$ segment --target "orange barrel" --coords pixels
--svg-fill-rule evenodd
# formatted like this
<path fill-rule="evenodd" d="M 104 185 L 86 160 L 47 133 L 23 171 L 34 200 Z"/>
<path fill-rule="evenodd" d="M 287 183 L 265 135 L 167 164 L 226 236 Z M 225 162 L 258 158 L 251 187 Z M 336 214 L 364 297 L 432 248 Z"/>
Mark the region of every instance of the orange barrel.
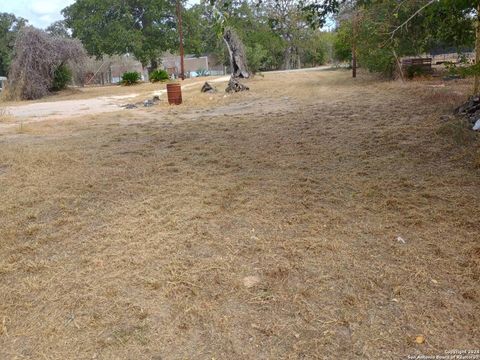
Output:
<path fill-rule="evenodd" d="M 171 84 L 167 84 L 167 92 L 168 100 L 169 104 L 173 104 L 178 105 L 182 103 L 182 99 L 181 86 L 179 83 L 169 83 Z"/>

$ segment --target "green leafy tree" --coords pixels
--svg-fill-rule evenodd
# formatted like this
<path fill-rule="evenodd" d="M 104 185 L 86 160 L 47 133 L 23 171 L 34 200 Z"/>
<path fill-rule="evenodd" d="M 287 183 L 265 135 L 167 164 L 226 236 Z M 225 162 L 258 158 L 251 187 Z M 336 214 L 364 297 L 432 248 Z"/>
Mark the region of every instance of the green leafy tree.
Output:
<path fill-rule="evenodd" d="M 61 37 L 70 38 L 71 36 L 64 20 L 59 20 L 54 22 L 45 29 L 46 32 L 51 35 Z"/>
<path fill-rule="evenodd" d="M 254 44 L 253 47 L 246 46 L 246 54 L 250 70 L 255 73 L 262 69 L 266 67 L 265 63 L 268 57 L 268 53 L 266 49 L 264 49 L 262 45 L 258 44 Z"/>
<path fill-rule="evenodd" d="M 21 18 L 17 18 L 15 15 L 7 13 L 0 13 L 0 77 L 8 74 L 12 58 L 13 51 L 16 37 L 20 29 L 27 25 L 27 20 Z"/>
<path fill-rule="evenodd" d="M 84 44 L 89 54 L 99 57 L 105 54 L 109 55 L 131 53 L 146 67 L 149 63 L 154 70 L 158 65 L 158 60 L 163 52 L 176 47 L 178 43 L 176 31 L 175 3 L 169 0 L 79 0 L 62 11 L 67 27 L 72 29 L 72 35 L 80 39 Z"/>
<path fill-rule="evenodd" d="M 334 40 L 334 57 L 337 61 L 344 62 L 350 62 L 352 59 L 352 45 L 351 41 L 352 35 L 352 25 L 350 21 L 344 21 L 339 26 L 336 31 L 336 36 Z"/>
<path fill-rule="evenodd" d="M 325 64 L 329 60 L 329 48 L 331 39 L 324 33 L 323 33 L 318 30 L 314 30 L 308 32 L 304 40 L 300 49 L 301 57 L 301 61 L 304 66 L 316 66 Z"/>
<path fill-rule="evenodd" d="M 350 53 L 357 55 L 360 64 L 371 71 L 382 73 L 387 76 L 392 76 L 398 65 L 398 58 L 404 56 L 418 55 L 430 51 L 435 48 L 454 47 L 458 49 L 472 46 L 474 37 L 474 20 L 472 15 L 474 11 L 471 2 L 466 6 L 467 2 L 448 0 L 405 0 L 400 3 L 395 0 L 369 0 L 367 1 L 349 1 L 347 10 L 343 15 L 341 6 L 340 10 L 338 34 L 335 46 L 338 59 L 346 60 L 353 57 L 348 55 L 348 48 L 356 49 Z"/>
<path fill-rule="evenodd" d="M 184 45 L 186 53 L 194 54 L 198 56 L 214 53 L 219 56 L 220 52 L 223 57 L 223 44 L 220 40 L 218 35 L 212 30 L 213 22 L 213 18 L 208 5 L 204 3 L 197 4 L 185 10 L 183 14 L 184 34 Z"/>
<path fill-rule="evenodd" d="M 235 30 L 245 45 L 249 66 L 253 72 L 261 70 L 271 70 L 280 68 L 283 62 L 283 56 L 284 42 L 279 34 L 274 32 L 269 24 L 269 20 L 263 8 L 251 2 L 245 1 L 238 1 L 235 6 L 230 9 L 229 20 L 229 26 L 235 29 Z M 255 53 L 255 49 L 259 51 L 259 55 Z"/>

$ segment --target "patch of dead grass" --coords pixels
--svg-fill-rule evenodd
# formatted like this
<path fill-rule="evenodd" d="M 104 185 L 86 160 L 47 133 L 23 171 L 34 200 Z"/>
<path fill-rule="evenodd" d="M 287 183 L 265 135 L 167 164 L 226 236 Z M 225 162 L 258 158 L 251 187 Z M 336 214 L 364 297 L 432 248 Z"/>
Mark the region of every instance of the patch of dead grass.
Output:
<path fill-rule="evenodd" d="M 185 92 L 185 105 L 86 117 L 81 120 L 50 121 L 29 124 L 31 134 L 2 133 L 0 139 L 0 201 L 0 358 L 23 358 L 171 359 L 194 358 L 239 359 L 346 358 L 396 359 L 413 354 L 438 354 L 450 349 L 474 349 L 479 347 L 478 237 L 479 170 L 455 158 L 459 151 L 474 151 L 478 139 L 455 141 L 456 125 L 449 127 L 438 121 L 440 110 L 434 102 L 423 102 L 421 84 L 380 83 L 365 77 L 352 82 L 345 71 L 258 77 L 247 82 L 252 91 L 225 98 L 217 93 L 211 103 L 194 88 Z"/>
<path fill-rule="evenodd" d="M 10 121 L 12 117 L 10 113 L 9 113 L 5 107 L 1 107 L 0 105 L 0 123 L 2 123 Z"/>

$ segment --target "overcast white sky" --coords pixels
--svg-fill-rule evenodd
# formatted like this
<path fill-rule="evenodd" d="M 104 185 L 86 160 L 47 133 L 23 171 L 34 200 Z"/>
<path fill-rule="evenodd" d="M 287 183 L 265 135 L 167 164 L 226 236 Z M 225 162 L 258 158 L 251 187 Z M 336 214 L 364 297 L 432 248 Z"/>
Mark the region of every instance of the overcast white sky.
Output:
<path fill-rule="evenodd" d="M 0 12 L 12 13 L 28 20 L 31 25 L 41 28 L 45 28 L 54 21 L 64 19 L 59 11 L 76 1 L 74 0 L 0 0 Z M 197 3 L 199 0 L 190 0 L 189 4 Z"/>
<path fill-rule="evenodd" d="M 60 11 L 67 6 L 73 3 L 76 0 L 0 0 L 0 12 L 12 13 L 27 19 L 31 25 L 41 28 L 45 28 L 53 22 L 63 18 Z"/>

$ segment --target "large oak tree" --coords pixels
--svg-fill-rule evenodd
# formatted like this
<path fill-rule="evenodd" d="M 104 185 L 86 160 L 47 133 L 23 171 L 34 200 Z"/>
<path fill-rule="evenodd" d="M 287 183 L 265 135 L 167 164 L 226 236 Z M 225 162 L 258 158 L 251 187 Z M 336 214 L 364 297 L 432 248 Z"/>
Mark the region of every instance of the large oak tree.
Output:
<path fill-rule="evenodd" d="M 131 53 L 145 66 L 150 65 L 155 69 L 158 65 L 158 60 L 164 51 L 175 48 L 178 43 L 176 31 L 175 2 L 167 0 L 77 0 L 76 2 L 62 11 L 67 26 L 72 29 L 72 35 L 80 39 L 84 44 L 89 54 L 99 57 L 105 54 L 109 55 Z"/>

